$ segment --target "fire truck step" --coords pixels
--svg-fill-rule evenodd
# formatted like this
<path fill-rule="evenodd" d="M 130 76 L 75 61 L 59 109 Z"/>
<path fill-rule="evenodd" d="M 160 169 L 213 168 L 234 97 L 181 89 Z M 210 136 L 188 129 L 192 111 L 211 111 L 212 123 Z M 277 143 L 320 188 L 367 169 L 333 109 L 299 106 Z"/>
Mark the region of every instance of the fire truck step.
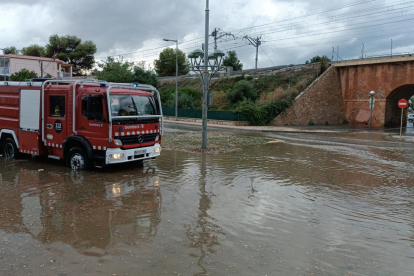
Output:
<path fill-rule="evenodd" d="M 59 160 L 60 160 L 60 157 L 58 156 L 52 155 L 48 155 L 48 158 Z"/>

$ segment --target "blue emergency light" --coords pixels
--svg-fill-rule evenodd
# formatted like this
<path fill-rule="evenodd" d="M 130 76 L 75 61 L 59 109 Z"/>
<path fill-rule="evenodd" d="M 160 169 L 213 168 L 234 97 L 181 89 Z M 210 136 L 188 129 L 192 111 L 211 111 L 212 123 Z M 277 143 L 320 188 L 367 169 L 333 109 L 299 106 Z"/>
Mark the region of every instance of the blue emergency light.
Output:
<path fill-rule="evenodd" d="M 137 83 L 133 83 L 132 86 L 133 88 L 137 88 L 139 84 Z"/>
<path fill-rule="evenodd" d="M 106 84 L 105 83 L 101 83 L 100 86 L 101 88 L 105 88 L 106 86 Z"/>

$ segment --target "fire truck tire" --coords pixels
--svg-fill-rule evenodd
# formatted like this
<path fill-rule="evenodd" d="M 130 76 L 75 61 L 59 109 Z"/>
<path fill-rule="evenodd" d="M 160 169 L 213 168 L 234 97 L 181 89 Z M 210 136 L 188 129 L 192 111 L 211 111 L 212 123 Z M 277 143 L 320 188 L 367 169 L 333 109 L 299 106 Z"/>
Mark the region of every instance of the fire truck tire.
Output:
<path fill-rule="evenodd" d="M 7 138 L 2 144 L 2 150 L 4 157 L 12 159 L 14 159 L 18 158 L 18 149 L 13 139 L 9 138 Z"/>
<path fill-rule="evenodd" d="M 68 167 L 72 168 L 74 170 L 88 170 L 90 167 L 90 160 L 84 149 L 78 147 L 74 147 L 69 150 L 69 153 L 66 162 Z"/>

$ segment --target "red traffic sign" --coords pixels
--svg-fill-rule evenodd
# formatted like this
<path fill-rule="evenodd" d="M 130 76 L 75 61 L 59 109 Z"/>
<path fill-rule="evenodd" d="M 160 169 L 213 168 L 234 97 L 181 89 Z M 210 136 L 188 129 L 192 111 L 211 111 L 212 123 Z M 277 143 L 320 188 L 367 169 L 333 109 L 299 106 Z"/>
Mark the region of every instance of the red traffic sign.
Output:
<path fill-rule="evenodd" d="M 404 99 L 402 99 L 398 101 L 398 107 L 402 109 L 407 108 L 408 106 L 408 101 Z"/>

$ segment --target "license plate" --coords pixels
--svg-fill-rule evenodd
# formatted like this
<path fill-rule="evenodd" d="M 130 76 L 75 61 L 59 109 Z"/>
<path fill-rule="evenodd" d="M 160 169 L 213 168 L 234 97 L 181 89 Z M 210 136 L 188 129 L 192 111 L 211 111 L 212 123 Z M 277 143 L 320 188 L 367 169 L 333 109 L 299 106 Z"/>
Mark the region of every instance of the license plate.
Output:
<path fill-rule="evenodd" d="M 134 155 L 141 155 L 146 154 L 146 150 L 144 149 L 142 150 L 136 150 L 134 151 Z"/>

